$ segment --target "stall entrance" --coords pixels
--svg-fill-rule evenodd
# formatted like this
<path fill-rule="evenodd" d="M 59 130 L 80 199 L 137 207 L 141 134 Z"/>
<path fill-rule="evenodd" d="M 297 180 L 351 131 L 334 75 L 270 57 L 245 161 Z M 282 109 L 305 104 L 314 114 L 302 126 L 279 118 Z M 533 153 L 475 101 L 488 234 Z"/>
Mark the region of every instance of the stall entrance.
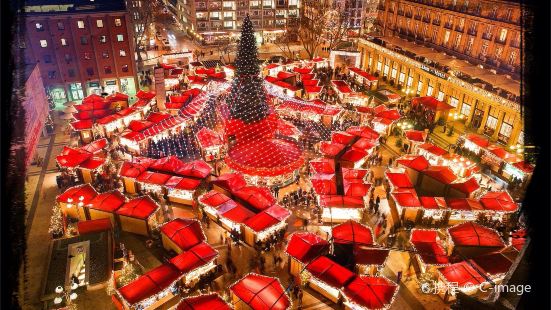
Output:
<path fill-rule="evenodd" d="M 67 260 L 65 283 L 65 286 L 70 286 L 75 282 L 79 287 L 87 285 L 89 282 L 89 265 L 90 257 L 89 253 L 90 247 L 90 241 L 84 241 L 68 245 Z"/>
<path fill-rule="evenodd" d="M 338 66 L 342 66 L 344 65 L 348 67 L 360 67 L 360 53 L 356 51 L 343 51 L 335 50 L 330 52 L 330 66 L 334 68 Z"/>

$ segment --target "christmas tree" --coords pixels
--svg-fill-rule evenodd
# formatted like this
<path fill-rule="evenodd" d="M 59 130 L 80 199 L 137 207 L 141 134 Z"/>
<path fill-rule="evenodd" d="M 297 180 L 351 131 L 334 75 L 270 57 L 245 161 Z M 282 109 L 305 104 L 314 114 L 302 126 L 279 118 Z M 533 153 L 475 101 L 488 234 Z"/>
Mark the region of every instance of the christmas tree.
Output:
<path fill-rule="evenodd" d="M 50 220 L 50 225 L 48 231 L 52 234 L 58 236 L 63 234 L 64 230 L 63 216 L 62 211 L 59 205 L 58 206 L 57 204 L 53 206 L 53 213 Z"/>
<path fill-rule="evenodd" d="M 239 119 L 248 124 L 252 123 L 265 119 L 269 112 L 269 108 L 266 102 L 266 96 L 263 85 L 263 81 L 260 75 L 260 71 L 258 61 L 258 53 L 252 23 L 248 15 L 243 20 L 242 31 L 236 61 L 236 76 L 233 81 L 230 97 L 228 99 L 232 119 Z"/>

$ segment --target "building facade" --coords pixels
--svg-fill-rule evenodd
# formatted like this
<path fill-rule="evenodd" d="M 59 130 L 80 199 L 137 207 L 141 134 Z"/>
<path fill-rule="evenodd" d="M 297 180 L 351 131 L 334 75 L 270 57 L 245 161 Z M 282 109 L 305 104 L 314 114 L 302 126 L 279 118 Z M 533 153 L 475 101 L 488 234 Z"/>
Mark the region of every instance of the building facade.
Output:
<path fill-rule="evenodd" d="M 199 41 L 208 44 L 224 43 L 239 35 L 242 22 L 246 15 L 249 14 L 257 35 L 257 42 L 261 43 L 268 42 L 274 42 L 284 31 L 288 27 L 298 27 L 300 0 L 234 0 L 230 1 L 196 0 L 178 0 L 175 6 L 176 16 L 182 28 Z"/>
<path fill-rule="evenodd" d="M 28 1 L 25 7 L 25 16 L 26 30 L 20 46 L 24 51 L 26 62 L 38 64 L 47 93 L 58 106 L 66 101 L 79 100 L 88 95 L 94 94 L 120 92 L 132 95 L 136 94 L 136 69 L 132 23 L 123 1 L 116 0 L 76 1 L 62 1 L 54 6 L 49 0 Z"/>

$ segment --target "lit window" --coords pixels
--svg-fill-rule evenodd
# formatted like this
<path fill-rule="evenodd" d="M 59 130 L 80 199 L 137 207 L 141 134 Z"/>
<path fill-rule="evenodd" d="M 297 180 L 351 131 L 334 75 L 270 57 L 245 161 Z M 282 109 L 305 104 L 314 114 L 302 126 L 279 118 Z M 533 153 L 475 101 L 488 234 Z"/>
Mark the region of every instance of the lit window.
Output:
<path fill-rule="evenodd" d="M 96 23 L 98 28 L 103 28 L 103 20 L 99 19 L 96 21 Z"/>
<path fill-rule="evenodd" d="M 511 65 L 513 65 L 515 62 L 517 57 L 517 53 L 516 51 L 512 51 L 509 56 L 508 60 L 508 64 Z"/>
<path fill-rule="evenodd" d="M 102 43 L 106 43 L 107 39 L 107 37 L 103 35 L 101 36 L 99 36 L 99 42 Z"/>
<path fill-rule="evenodd" d="M 109 53 L 107 51 L 103 51 L 102 53 L 102 57 L 105 58 L 109 58 Z"/>
<path fill-rule="evenodd" d="M 61 44 L 62 46 L 66 46 L 67 44 L 67 42 L 65 38 L 61 38 Z"/>
<path fill-rule="evenodd" d="M 104 66 L 105 75 L 106 74 L 111 74 L 112 72 L 111 66 Z"/>
<path fill-rule="evenodd" d="M 489 115 L 491 116 L 488 116 L 486 124 L 486 128 L 495 129 L 496 129 L 497 123 L 497 118 L 493 116 Z"/>
<path fill-rule="evenodd" d="M 128 67 L 129 69 L 128 65 L 123 65 L 122 68 L 122 72 L 128 72 L 129 71 Z"/>
<path fill-rule="evenodd" d="M 40 40 L 40 46 L 44 48 L 48 46 L 47 41 L 48 40 Z"/>
<path fill-rule="evenodd" d="M 465 117 L 469 117 L 471 109 L 471 106 L 469 104 L 465 103 L 463 103 L 461 107 L 461 114 L 465 116 Z"/>
<path fill-rule="evenodd" d="M 44 27 L 42 23 L 36 23 L 35 26 L 38 32 L 39 31 L 44 31 Z"/>
<path fill-rule="evenodd" d="M 123 25 L 122 24 L 121 19 L 117 18 L 115 20 L 115 26 L 119 27 Z"/>
<path fill-rule="evenodd" d="M 84 21 L 79 20 L 78 22 L 77 20 L 77 26 L 79 29 L 83 29 L 84 27 Z"/>
<path fill-rule="evenodd" d="M 122 34 L 118 34 L 117 37 L 117 41 L 119 42 L 123 42 L 124 40 L 124 36 Z"/>
<path fill-rule="evenodd" d="M 504 42 L 506 40 L 507 34 L 507 29 L 503 28 L 502 30 L 501 28 L 499 40 L 502 42 Z"/>
<path fill-rule="evenodd" d="M 121 57 L 125 57 L 126 55 L 126 51 L 124 50 L 120 50 L 119 53 L 120 58 Z"/>

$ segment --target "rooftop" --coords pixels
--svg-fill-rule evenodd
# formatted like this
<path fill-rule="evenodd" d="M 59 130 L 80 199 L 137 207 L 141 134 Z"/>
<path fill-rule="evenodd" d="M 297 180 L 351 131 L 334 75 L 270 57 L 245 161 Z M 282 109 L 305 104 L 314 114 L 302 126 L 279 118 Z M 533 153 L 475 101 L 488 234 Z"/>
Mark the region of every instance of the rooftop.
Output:
<path fill-rule="evenodd" d="M 126 6 L 124 0 L 26 0 L 25 2 L 24 11 L 28 14 L 46 14 L 51 13 L 60 14 L 72 14 L 109 11 L 126 11 Z"/>

